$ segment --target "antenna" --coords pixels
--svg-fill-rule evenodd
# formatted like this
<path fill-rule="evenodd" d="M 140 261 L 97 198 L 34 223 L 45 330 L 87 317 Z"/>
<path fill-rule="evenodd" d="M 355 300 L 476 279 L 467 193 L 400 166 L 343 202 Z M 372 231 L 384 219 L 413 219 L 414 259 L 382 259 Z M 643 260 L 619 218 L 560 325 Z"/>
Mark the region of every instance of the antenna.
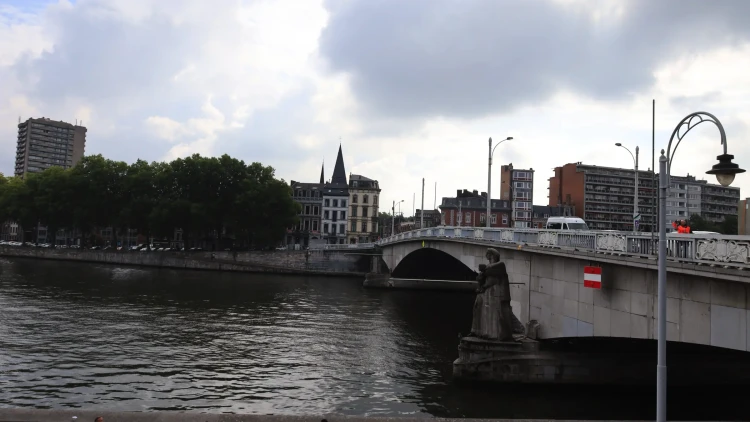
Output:
<path fill-rule="evenodd" d="M 19 116 L 18 118 L 18 122 L 20 125 L 21 121 L 21 116 Z"/>

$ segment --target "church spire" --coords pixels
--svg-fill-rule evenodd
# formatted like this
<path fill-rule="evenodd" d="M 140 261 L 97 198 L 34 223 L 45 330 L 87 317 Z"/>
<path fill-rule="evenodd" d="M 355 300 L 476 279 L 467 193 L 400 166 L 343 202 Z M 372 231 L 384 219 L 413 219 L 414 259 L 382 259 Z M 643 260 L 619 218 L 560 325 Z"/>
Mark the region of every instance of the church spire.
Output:
<path fill-rule="evenodd" d="M 340 144 L 331 182 L 334 184 L 340 184 L 347 185 L 347 179 L 344 164 L 342 149 Z"/>
<path fill-rule="evenodd" d="M 320 184 L 324 184 L 324 160 L 321 167 L 320 182 Z"/>

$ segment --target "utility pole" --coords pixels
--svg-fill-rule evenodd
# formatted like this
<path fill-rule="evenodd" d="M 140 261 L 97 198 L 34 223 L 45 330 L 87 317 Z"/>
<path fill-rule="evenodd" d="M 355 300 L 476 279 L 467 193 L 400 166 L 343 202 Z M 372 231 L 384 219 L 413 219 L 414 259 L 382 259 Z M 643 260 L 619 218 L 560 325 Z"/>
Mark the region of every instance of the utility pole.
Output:
<path fill-rule="evenodd" d="M 424 192 L 425 180 L 423 177 L 422 182 L 422 199 L 421 204 L 420 223 L 420 229 L 424 228 L 424 201 Z"/>
<path fill-rule="evenodd" d="M 395 233 L 395 200 L 393 201 L 392 210 L 392 228 L 391 235 L 392 237 Z"/>
<path fill-rule="evenodd" d="M 640 222 L 639 213 L 639 176 L 638 172 L 639 148 L 640 147 L 636 146 L 635 152 L 635 194 L 634 201 L 633 230 L 635 234 L 638 230 L 637 227 Z"/>

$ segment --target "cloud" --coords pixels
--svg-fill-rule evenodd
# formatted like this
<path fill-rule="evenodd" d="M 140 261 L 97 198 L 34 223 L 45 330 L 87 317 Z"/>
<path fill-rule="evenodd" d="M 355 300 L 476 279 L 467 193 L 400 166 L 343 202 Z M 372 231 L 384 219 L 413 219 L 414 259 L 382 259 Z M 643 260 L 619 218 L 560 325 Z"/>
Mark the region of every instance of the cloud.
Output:
<path fill-rule="evenodd" d="M 350 75 L 355 96 L 375 113 L 405 118 L 441 116 L 480 117 L 546 101 L 558 92 L 566 90 L 597 99 L 624 98 L 652 87 L 656 81 L 653 71 L 659 65 L 691 52 L 709 48 L 721 43 L 735 44 L 747 40 L 750 32 L 746 17 L 750 14 L 750 3 L 741 0 L 716 2 L 708 9 L 703 2 L 678 0 L 654 2 L 646 0 L 616 1 L 485 1 L 417 0 L 408 2 L 387 0 L 378 2 L 358 1 L 329 1 L 330 20 L 321 37 L 321 52 L 332 70 Z"/>

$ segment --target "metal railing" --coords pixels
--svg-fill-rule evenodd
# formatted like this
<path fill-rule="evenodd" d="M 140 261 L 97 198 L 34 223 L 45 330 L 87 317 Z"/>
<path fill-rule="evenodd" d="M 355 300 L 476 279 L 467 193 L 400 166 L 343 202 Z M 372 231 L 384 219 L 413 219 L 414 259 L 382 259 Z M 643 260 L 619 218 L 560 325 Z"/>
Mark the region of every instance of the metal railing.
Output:
<path fill-rule="evenodd" d="M 376 244 L 382 246 L 411 239 L 442 238 L 462 239 L 492 243 L 502 243 L 574 250 L 591 251 L 605 254 L 618 255 L 638 256 L 656 259 L 658 251 L 658 234 L 652 237 L 652 233 L 642 233 L 636 234 L 618 231 L 585 231 L 529 229 L 462 227 L 443 226 L 409 231 L 382 239 Z M 667 235 L 667 256 L 669 260 L 730 268 L 750 269 L 750 236 L 708 235 L 681 234 L 671 233 Z"/>
<path fill-rule="evenodd" d="M 377 245 L 373 243 L 358 243 L 356 244 L 327 244 L 310 246 L 309 249 L 312 250 L 340 250 L 363 249 L 372 249 Z"/>

